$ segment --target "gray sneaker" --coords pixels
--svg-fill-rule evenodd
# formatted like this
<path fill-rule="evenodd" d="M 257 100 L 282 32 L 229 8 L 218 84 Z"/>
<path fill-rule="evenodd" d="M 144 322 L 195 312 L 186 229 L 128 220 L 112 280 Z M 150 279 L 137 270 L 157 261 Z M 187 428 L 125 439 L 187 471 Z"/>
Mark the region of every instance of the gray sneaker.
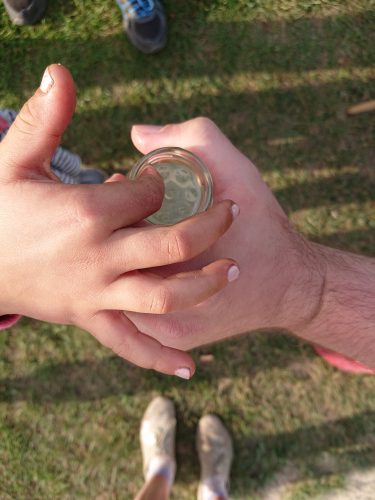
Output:
<path fill-rule="evenodd" d="M 150 464 L 153 459 L 159 459 L 167 462 L 171 465 L 172 473 L 172 481 L 176 469 L 175 454 L 175 438 L 176 420 L 174 406 L 171 400 L 167 398 L 159 396 L 152 400 L 145 412 L 142 419 L 140 431 L 140 437 L 143 460 L 143 469 L 145 478 L 147 481 L 147 474 Z"/>
<path fill-rule="evenodd" d="M 209 414 L 202 417 L 199 422 L 197 432 L 197 449 L 199 457 L 201 469 L 201 476 L 198 491 L 198 500 L 203 499 L 203 494 L 204 484 L 212 484 L 214 483 L 222 485 L 228 490 L 229 486 L 229 482 L 230 470 L 233 457 L 233 447 L 231 437 L 222 422 L 216 415 Z"/>
<path fill-rule="evenodd" d="M 159 0 L 116 0 L 123 17 L 123 23 L 124 29 L 131 43 L 142 52 L 146 54 L 155 53 L 165 47 L 167 40 L 167 26 L 166 19 L 163 7 Z"/>
<path fill-rule="evenodd" d="M 42 18 L 46 8 L 47 4 L 47 0 L 3 0 L 6 9 L 12 21 L 16 25 L 28 25 L 33 24 L 37 22 Z"/>
<path fill-rule="evenodd" d="M 78 184 L 100 184 L 104 183 L 108 176 L 103 170 L 93 168 L 82 165 L 80 169 L 78 176 Z"/>

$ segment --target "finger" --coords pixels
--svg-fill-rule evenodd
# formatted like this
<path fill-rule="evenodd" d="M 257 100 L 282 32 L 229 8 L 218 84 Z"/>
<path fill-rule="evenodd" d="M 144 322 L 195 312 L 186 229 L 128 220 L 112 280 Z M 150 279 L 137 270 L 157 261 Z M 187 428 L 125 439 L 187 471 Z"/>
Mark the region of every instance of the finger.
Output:
<path fill-rule="evenodd" d="M 165 374 L 174 375 L 187 379 L 191 377 L 195 371 L 194 363 L 190 355 L 183 352 L 163 345 L 153 338 L 142 333 L 135 326 L 122 312 L 105 311 L 101 311 L 81 326 L 92 333 L 100 342 L 121 357 L 145 369 L 152 369 Z"/>
<path fill-rule="evenodd" d="M 164 195 L 164 185 L 161 175 L 153 168 L 147 168 L 140 177 L 134 180 L 130 180 L 123 176 L 115 177 L 101 185 L 95 185 L 85 186 L 83 191 L 80 186 L 80 189 L 77 193 L 81 205 L 87 205 L 87 209 L 89 213 L 95 213 L 102 222 L 104 227 L 108 227 L 112 231 L 134 224 L 144 219 L 160 209 Z"/>
<path fill-rule="evenodd" d="M 68 125 L 74 112 L 76 95 L 73 79 L 69 71 L 61 65 L 50 65 L 45 71 L 40 86 L 33 96 L 25 103 L 0 146 L 0 154 L 2 161 L 1 178 L 7 179 L 22 178 L 41 178 L 49 177 L 55 179 L 50 169 L 50 161 L 64 131 Z"/>
<path fill-rule="evenodd" d="M 228 199 L 217 204 L 206 212 L 202 213 L 169 227 L 157 226 L 151 226 L 140 228 L 127 229 L 126 233 L 118 230 L 113 236 L 108 249 L 113 257 L 110 264 L 113 268 L 113 272 L 128 271 L 153 267 L 188 261 L 206 250 L 217 241 L 220 236 L 226 232 L 231 225 L 234 218 L 238 213 L 238 206 Z"/>
<path fill-rule="evenodd" d="M 200 303 L 207 299 L 222 289 L 230 282 L 238 278 L 240 270 L 234 261 L 227 259 L 222 259 L 206 266 L 199 270 L 176 274 L 165 278 L 148 273 L 136 272 L 126 274 L 107 288 L 105 294 L 101 297 L 102 301 L 101 306 L 106 309 L 112 309 L 155 314 L 164 314 L 188 308 Z"/>

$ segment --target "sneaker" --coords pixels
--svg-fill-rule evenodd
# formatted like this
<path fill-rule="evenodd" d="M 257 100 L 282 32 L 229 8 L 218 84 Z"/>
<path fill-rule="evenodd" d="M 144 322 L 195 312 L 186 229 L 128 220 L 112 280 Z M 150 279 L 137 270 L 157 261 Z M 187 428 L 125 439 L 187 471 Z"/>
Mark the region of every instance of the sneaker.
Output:
<path fill-rule="evenodd" d="M 220 419 L 216 415 L 209 414 L 202 417 L 199 422 L 197 432 L 197 449 L 199 457 L 201 469 L 201 476 L 198 491 L 198 500 L 202 500 L 207 497 L 207 490 L 213 491 L 217 494 L 227 498 L 227 493 L 229 486 L 229 482 L 230 470 L 233 457 L 233 447 L 231 437 Z"/>
<path fill-rule="evenodd" d="M 3 0 L 6 9 L 12 21 L 16 25 L 29 25 L 33 24 L 37 22 L 42 18 L 46 8 L 47 4 L 47 0 Z"/>
<path fill-rule="evenodd" d="M 102 170 L 84 166 L 81 167 L 78 177 L 78 184 L 103 184 L 108 177 L 106 173 Z"/>
<path fill-rule="evenodd" d="M 174 483 L 173 482 L 176 467 L 175 454 L 175 438 L 176 420 L 174 406 L 171 400 L 159 396 L 152 400 L 145 412 L 142 419 L 140 431 L 140 437 L 143 460 L 143 468 L 144 476 L 146 481 L 153 475 L 157 473 L 162 473 L 168 477 L 170 484 Z"/>
<path fill-rule="evenodd" d="M 165 47 L 167 39 L 167 25 L 164 10 L 159 0 L 116 0 L 117 3 L 122 13 L 124 30 L 132 44 L 142 52 L 146 54 L 154 53 Z"/>

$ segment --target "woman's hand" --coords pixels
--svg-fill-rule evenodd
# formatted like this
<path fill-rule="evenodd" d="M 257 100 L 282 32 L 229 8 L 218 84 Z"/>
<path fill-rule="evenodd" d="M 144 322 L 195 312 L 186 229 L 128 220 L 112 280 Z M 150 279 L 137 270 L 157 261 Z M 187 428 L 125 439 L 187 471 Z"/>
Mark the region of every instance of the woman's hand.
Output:
<path fill-rule="evenodd" d="M 146 269 L 190 260 L 209 248 L 231 225 L 236 210 L 230 200 L 222 200 L 209 211 L 171 227 L 136 227 L 137 223 L 160 208 L 163 196 L 163 182 L 155 170 L 148 171 L 136 181 L 130 181 L 119 174 L 103 185 L 64 185 L 50 171 L 50 160 L 72 116 L 75 106 L 75 89 L 70 73 L 63 66 L 53 65 L 46 70 L 40 87 L 22 109 L 0 146 L 0 314 L 16 313 L 51 322 L 75 324 L 91 332 L 98 340 L 121 356 L 143 367 L 189 378 L 194 370 L 193 360 L 186 354 L 165 346 L 138 330 L 122 311 L 163 314 L 190 307 L 205 300 L 226 286 L 231 277 L 236 276 L 234 261 L 226 258 L 210 259 L 202 268 L 195 266 L 186 272 L 163 277 Z"/>

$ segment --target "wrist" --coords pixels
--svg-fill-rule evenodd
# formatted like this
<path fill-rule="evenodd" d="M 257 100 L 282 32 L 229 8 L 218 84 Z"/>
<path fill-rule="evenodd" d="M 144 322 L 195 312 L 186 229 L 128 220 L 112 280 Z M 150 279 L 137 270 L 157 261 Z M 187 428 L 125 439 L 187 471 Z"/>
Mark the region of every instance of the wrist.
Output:
<path fill-rule="evenodd" d="M 327 279 L 327 264 L 325 256 L 320 246 L 304 238 L 289 227 L 288 231 L 289 235 L 287 249 L 284 253 L 284 262 L 279 266 L 283 268 L 279 288 L 279 305 L 274 309 L 279 312 L 275 315 L 273 326 L 279 329 L 287 330 L 301 337 L 311 323 L 320 315 Z"/>
<path fill-rule="evenodd" d="M 319 245 L 313 244 L 320 263 L 320 268 L 323 272 L 323 280 L 319 299 L 316 303 L 315 312 L 307 321 L 294 331 L 297 335 L 307 340 L 371 366 L 375 366 L 375 263 L 374 259 L 344 252 Z"/>

